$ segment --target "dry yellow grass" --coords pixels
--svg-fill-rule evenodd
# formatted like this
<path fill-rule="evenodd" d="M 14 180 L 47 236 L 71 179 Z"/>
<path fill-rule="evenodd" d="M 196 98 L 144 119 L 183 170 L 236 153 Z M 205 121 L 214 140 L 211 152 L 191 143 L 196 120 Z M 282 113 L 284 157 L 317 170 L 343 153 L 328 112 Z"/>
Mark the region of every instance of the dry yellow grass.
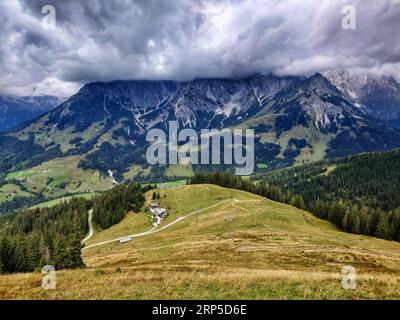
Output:
<path fill-rule="evenodd" d="M 161 205 L 169 208 L 170 214 L 164 225 L 195 210 L 218 204 L 211 209 L 201 212 L 198 224 L 193 216 L 157 233 L 137 238 L 125 245 L 112 243 L 86 250 L 83 255 L 87 269 L 57 272 L 57 290 L 43 290 L 40 285 L 41 274 L 8 275 L 0 277 L 0 298 L 7 299 L 161 299 L 377 299 L 400 299 L 400 243 L 344 233 L 337 230 L 330 224 L 316 218 L 308 213 L 286 205 L 267 200 L 244 192 L 207 185 L 200 185 L 161 190 Z M 121 223 L 95 235 L 91 243 L 148 230 L 151 226 L 143 213 L 131 214 Z M 357 270 L 357 290 L 344 290 L 341 286 L 341 268 L 346 265 L 353 265 Z M 227 238 L 226 216 L 234 216 L 232 241 Z"/>

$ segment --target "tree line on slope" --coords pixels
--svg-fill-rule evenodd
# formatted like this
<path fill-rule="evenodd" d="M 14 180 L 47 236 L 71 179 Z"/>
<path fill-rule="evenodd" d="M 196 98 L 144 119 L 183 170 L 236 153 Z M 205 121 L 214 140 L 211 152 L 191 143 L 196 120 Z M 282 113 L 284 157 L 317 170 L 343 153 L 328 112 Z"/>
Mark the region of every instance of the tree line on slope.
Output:
<path fill-rule="evenodd" d="M 341 199 L 350 200 L 360 205 L 364 205 L 374 208 L 379 208 L 385 211 L 393 210 L 400 207 L 400 150 L 384 153 L 377 153 L 354 156 L 328 163 L 323 162 L 272 172 L 257 178 L 265 180 L 270 184 L 279 186 L 296 194 L 301 194 L 305 202 L 309 202 L 318 200 L 330 202 Z M 334 170 L 327 172 L 329 167 Z"/>
<path fill-rule="evenodd" d="M 73 268 L 78 268 L 84 266 L 81 256 L 81 240 L 88 230 L 87 222 L 88 210 L 91 205 L 89 201 L 81 198 L 77 198 L 50 208 L 38 208 L 17 214 L 13 220 L 0 237 L 0 272 L 4 273 L 25 272 L 30 272 L 38 269 L 48 264 L 53 265 L 56 269 Z"/>
<path fill-rule="evenodd" d="M 307 210 L 320 218 L 328 220 L 334 224 L 340 229 L 350 233 L 361 234 L 391 240 L 400 241 L 400 208 L 386 212 L 379 208 L 372 208 L 362 204 L 357 204 L 349 200 L 340 199 L 332 201 L 323 201 L 319 200 L 308 202 L 304 201 L 302 195 L 296 194 L 289 190 L 285 190 L 278 186 L 271 185 L 265 181 L 258 181 L 246 180 L 228 173 L 198 173 L 193 176 L 190 181 L 191 184 L 199 184 L 208 183 L 249 192 L 280 202 L 289 204 L 300 209 Z"/>
<path fill-rule="evenodd" d="M 272 172 L 262 177 L 267 183 L 281 187 L 286 192 L 291 192 L 302 196 L 307 209 L 319 217 L 330 221 L 343 230 L 359 234 L 370 235 L 386 239 L 400 241 L 399 225 L 400 191 L 400 149 L 392 152 L 357 155 L 329 162 L 322 162 L 299 167 Z"/>
<path fill-rule="evenodd" d="M 38 208 L 21 212 L 7 217 L 3 217 L 0 221 L 0 273 L 29 272 L 39 270 L 44 266 L 49 264 L 58 269 L 71 269 L 85 267 L 81 257 L 82 240 L 89 230 L 88 221 L 88 212 L 91 207 L 94 211 L 93 220 L 103 229 L 107 228 L 123 219 L 128 211 L 139 211 L 145 200 L 143 193 L 154 188 L 151 184 L 143 188 L 139 184 L 119 185 L 91 200 L 80 198 L 75 198 L 52 207 Z"/>
<path fill-rule="evenodd" d="M 122 185 L 124 184 L 117 186 L 105 193 L 101 197 L 97 197 L 94 199 L 93 212 L 93 220 L 97 225 L 103 229 L 106 229 L 119 222 L 124 218 L 129 211 L 133 211 L 136 212 L 140 210 L 144 203 L 145 199 L 143 192 L 144 192 L 153 186 L 149 186 L 144 189 L 138 184 Z"/>

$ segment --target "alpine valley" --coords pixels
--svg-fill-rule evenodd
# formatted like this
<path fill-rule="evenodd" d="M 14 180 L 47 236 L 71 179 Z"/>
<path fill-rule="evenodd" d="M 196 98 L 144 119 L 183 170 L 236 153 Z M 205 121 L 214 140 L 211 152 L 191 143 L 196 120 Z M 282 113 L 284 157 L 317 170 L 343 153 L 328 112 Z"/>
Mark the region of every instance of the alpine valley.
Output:
<path fill-rule="evenodd" d="M 27 122 L 40 116 L 56 107 L 66 99 L 50 96 L 27 96 L 23 97 L 15 96 L 0 96 L 0 132 L 5 132 L 23 125 Z"/>
<path fill-rule="evenodd" d="M 74 95 L 50 111 L 26 124 L 21 129 L 0 135 L 0 169 L 3 173 L 3 180 L 15 183 L 32 195 L 44 195 L 54 197 L 69 193 L 105 190 L 115 182 L 130 180 L 142 182 L 154 182 L 177 179 L 190 176 L 195 172 L 215 169 L 198 165 L 148 166 L 145 158 L 146 142 L 146 132 L 151 128 L 165 129 L 168 121 L 176 120 L 181 128 L 207 129 L 238 128 L 253 128 L 256 135 L 255 148 L 256 172 L 260 173 L 293 165 L 373 151 L 386 151 L 400 147 L 400 84 L 390 77 L 353 74 L 346 71 L 334 71 L 305 77 L 265 75 L 255 75 L 238 79 L 196 79 L 188 82 L 166 81 L 115 81 L 106 83 L 98 82 L 86 84 Z M 52 168 L 62 168 L 57 173 L 52 175 Z"/>
<path fill-rule="evenodd" d="M 279 77 L 272 75 L 255 75 L 238 79 L 198 79 L 186 82 L 166 81 L 122 81 L 86 83 L 77 93 L 54 108 L 38 97 L 19 98 L 42 106 L 34 109 L 51 110 L 34 118 L 26 112 L 19 112 L 31 119 L 0 136 L 0 299 L 20 298 L 39 299 L 155 299 L 275 298 L 342 299 L 399 299 L 400 210 L 399 205 L 399 152 L 400 142 L 400 86 L 394 79 L 336 71 L 307 77 Z M 242 178 L 229 174 L 233 167 L 206 165 L 149 165 L 145 158 L 147 146 L 146 134 L 151 127 L 167 131 L 168 121 L 177 121 L 180 128 L 205 129 L 254 128 L 256 169 L 253 176 Z M 57 270 L 57 290 L 45 290 L 39 285 L 42 274 L 34 271 L 50 264 Z M 342 290 L 339 277 L 344 264 L 357 267 L 357 290 Z M 185 310 L 154 308 L 153 313 L 182 315 Z M 152 210 L 163 215 L 151 215 Z"/>
<path fill-rule="evenodd" d="M 128 304 L 130 314 L 140 309 L 151 316 L 189 317 L 193 314 L 205 316 L 249 316 L 272 300 L 400 300 L 400 39 L 399 32 L 400 0 L 355 1 L 225 0 L 172 0 L 0 1 L 1 40 L 0 55 L 0 300 L 139 300 Z"/>

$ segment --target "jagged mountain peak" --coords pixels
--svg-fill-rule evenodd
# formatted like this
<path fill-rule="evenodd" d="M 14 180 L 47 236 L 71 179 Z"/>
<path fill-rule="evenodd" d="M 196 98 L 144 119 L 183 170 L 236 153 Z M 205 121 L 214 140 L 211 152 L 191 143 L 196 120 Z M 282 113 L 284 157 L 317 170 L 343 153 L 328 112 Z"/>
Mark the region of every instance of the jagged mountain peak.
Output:
<path fill-rule="evenodd" d="M 339 89 L 343 96 L 350 100 L 365 113 L 386 123 L 400 128 L 400 84 L 394 78 L 390 76 L 369 74 L 365 73 L 355 73 L 344 70 L 334 71 L 328 72 L 324 75 Z"/>
<path fill-rule="evenodd" d="M 364 72 L 351 72 L 347 70 L 335 70 L 333 71 L 325 72 L 324 76 L 342 92 L 353 99 L 358 99 L 361 97 L 363 89 L 373 86 L 377 86 L 388 87 L 398 92 L 399 84 L 392 76 L 381 75 Z"/>
<path fill-rule="evenodd" d="M 315 73 L 315 74 L 306 79 L 301 87 L 306 90 L 311 91 L 317 94 L 329 94 L 340 95 L 340 92 L 336 86 L 330 82 L 328 78 L 327 78 L 320 73 Z"/>
<path fill-rule="evenodd" d="M 303 77 L 279 77 L 272 74 L 266 75 L 258 74 L 244 78 L 236 79 L 196 79 L 192 81 L 181 82 L 171 81 L 153 81 L 133 80 L 105 82 L 95 82 L 87 84 L 64 104 L 64 111 L 60 111 L 58 117 L 53 117 L 57 125 L 66 123 L 75 124 L 89 121 L 80 119 L 89 111 L 95 113 L 94 119 L 98 122 L 102 119 L 115 118 L 125 117 L 136 126 L 146 129 L 155 126 L 164 126 L 168 120 L 176 119 L 184 126 L 197 128 L 206 127 L 221 127 L 234 125 L 259 113 L 268 103 L 277 102 L 291 112 L 303 110 L 319 130 L 337 126 L 343 119 L 351 117 L 358 118 L 363 117 L 363 113 L 355 107 L 359 105 L 359 101 L 352 101 L 350 96 L 343 93 L 326 75 L 317 73 L 307 78 Z M 78 115 L 77 122 L 72 120 L 74 110 Z M 292 103 L 298 104 L 296 108 L 291 107 Z"/>
<path fill-rule="evenodd" d="M 145 165 L 144 150 L 147 144 L 145 137 L 148 130 L 155 127 L 165 129 L 169 121 L 178 121 L 180 128 L 209 129 L 234 128 L 253 128 L 256 134 L 256 161 L 265 164 L 270 168 L 287 166 L 299 161 L 320 160 L 325 157 L 342 156 L 357 152 L 385 150 L 400 146 L 400 132 L 366 114 L 360 107 L 356 107 L 357 101 L 343 93 L 327 75 L 317 73 L 309 77 L 281 77 L 274 75 L 255 75 L 237 79 L 198 79 L 183 82 L 171 81 L 147 81 L 135 80 L 88 83 L 81 90 L 58 107 L 27 125 L 12 136 L 26 140 L 33 136 L 34 143 L 53 152 L 48 157 L 77 154 L 85 157 L 84 168 L 99 168 L 105 175 L 109 170 L 116 171 L 119 176 L 132 165 Z M 391 86 L 373 84 L 364 92 L 377 92 L 377 87 L 383 95 L 375 95 L 384 103 L 389 95 L 392 100 L 400 97 Z M 371 102 L 371 96 L 366 95 L 367 101 Z"/>

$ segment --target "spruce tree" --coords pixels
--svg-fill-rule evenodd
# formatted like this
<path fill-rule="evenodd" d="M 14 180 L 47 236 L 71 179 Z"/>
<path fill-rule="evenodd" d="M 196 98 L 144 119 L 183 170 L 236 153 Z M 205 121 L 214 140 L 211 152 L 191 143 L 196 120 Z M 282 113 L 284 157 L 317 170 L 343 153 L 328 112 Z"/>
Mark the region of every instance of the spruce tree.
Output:
<path fill-rule="evenodd" d="M 364 235 L 370 235 L 370 213 L 367 207 L 363 205 L 362 205 L 359 211 L 360 225 L 360 233 Z"/>
<path fill-rule="evenodd" d="M 389 233 L 390 235 L 390 239 L 395 239 L 398 231 L 400 227 L 400 211 L 398 210 L 391 212 L 390 227 Z"/>
<path fill-rule="evenodd" d="M 25 272 L 30 271 L 29 269 L 29 265 L 27 260 L 27 256 L 24 241 L 22 237 L 23 236 L 18 236 L 14 241 L 14 250 L 12 259 L 13 263 L 13 272 Z"/>
<path fill-rule="evenodd" d="M 63 269 L 68 267 L 69 263 L 68 254 L 64 237 L 60 235 L 57 235 L 54 242 L 52 261 L 56 269 Z"/>
<path fill-rule="evenodd" d="M 0 260 L 2 264 L 2 271 L 5 272 L 10 272 L 12 271 L 11 266 L 12 266 L 11 255 L 10 256 L 11 251 L 9 238 L 7 236 L 3 236 L 0 242 Z"/>
<path fill-rule="evenodd" d="M 357 234 L 360 234 L 360 220 L 359 216 L 356 211 L 352 210 L 351 213 L 351 227 L 350 232 Z"/>
<path fill-rule="evenodd" d="M 26 250 L 27 256 L 27 262 L 29 270 L 33 270 L 32 271 L 38 267 L 41 258 L 40 247 L 40 236 L 36 233 L 31 233 L 27 238 L 27 242 L 26 246 L 27 246 Z"/>
<path fill-rule="evenodd" d="M 350 210 L 347 210 L 343 218 L 342 223 L 342 227 L 344 231 L 349 232 L 350 228 Z"/>
<path fill-rule="evenodd" d="M 388 219 L 386 215 L 387 214 L 382 214 L 379 219 L 379 221 L 377 225 L 376 230 L 374 234 L 376 237 L 384 239 L 389 239 L 390 237 L 390 233 Z"/>
<path fill-rule="evenodd" d="M 40 259 L 38 265 L 38 267 L 42 267 L 49 264 L 50 262 L 50 250 L 48 246 L 45 241 L 43 234 L 41 234 L 40 237 L 39 245 Z"/>
<path fill-rule="evenodd" d="M 85 266 L 81 257 L 81 253 L 82 245 L 80 240 L 78 234 L 73 234 L 70 241 L 68 248 L 69 248 L 69 261 L 70 259 L 69 266 L 71 268 L 79 268 Z"/>

